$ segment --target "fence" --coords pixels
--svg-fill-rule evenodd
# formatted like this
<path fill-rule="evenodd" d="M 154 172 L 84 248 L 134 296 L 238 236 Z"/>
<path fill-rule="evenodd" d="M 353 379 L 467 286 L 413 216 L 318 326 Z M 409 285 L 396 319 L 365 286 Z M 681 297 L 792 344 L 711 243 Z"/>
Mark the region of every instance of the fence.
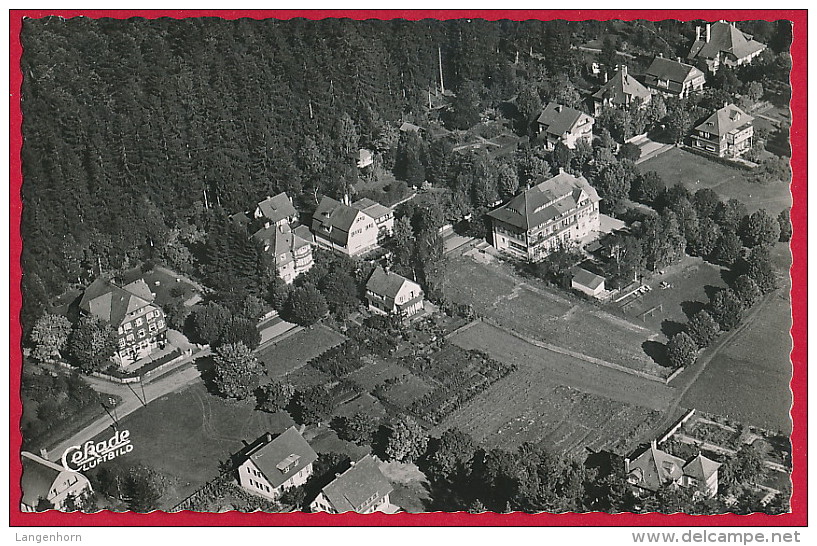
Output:
<path fill-rule="evenodd" d="M 93 377 L 114 383 L 123 384 L 131 384 L 146 381 L 151 377 L 156 375 L 160 372 L 176 364 L 180 361 L 192 355 L 192 350 L 188 349 L 172 359 L 157 366 L 143 373 L 130 377 L 119 377 L 95 371 L 88 374 Z M 67 370 L 76 371 L 78 368 L 60 360 L 52 360 L 44 362 Z"/>
<path fill-rule="evenodd" d="M 691 409 L 682 417 L 666 432 L 657 440 L 657 444 L 661 444 L 671 437 L 679 428 L 691 418 L 693 417 L 696 412 L 695 408 Z"/>

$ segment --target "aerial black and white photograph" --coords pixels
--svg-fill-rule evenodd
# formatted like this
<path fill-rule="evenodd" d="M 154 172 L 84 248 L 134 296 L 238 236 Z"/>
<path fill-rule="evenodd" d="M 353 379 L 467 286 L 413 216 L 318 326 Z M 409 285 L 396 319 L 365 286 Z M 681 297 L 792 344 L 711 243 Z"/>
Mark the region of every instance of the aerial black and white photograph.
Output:
<path fill-rule="evenodd" d="M 44 16 L 22 20 L 21 280 L 21 362 L 21 512 L 111 512 L 512 513 L 785 514 L 791 512 L 792 480 L 792 169 L 791 20 L 557 20 L 145 17 Z"/>

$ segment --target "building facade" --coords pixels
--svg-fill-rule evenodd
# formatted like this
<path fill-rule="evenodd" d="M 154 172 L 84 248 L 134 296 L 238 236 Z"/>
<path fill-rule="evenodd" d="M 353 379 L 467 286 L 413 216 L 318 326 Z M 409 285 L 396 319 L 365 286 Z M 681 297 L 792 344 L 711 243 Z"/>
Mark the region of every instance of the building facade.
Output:
<path fill-rule="evenodd" d="M 375 313 L 385 315 L 394 315 L 406 318 L 410 317 L 422 311 L 424 307 L 423 302 L 424 294 L 419 284 L 395 273 L 386 271 L 378 265 L 372 273 L 366 284 L 366 298 L 370 310 Z"/>
<path fill-rule="evenodd" d="M 333 251 L 354 257 L 378 248 L 379 244 L 380 229 L 375 219 L 364 212 L 349 205 L 344 204 L 329 197 L 324 197 L 313 215 L 312 222 L 312 231 L 315 241 L 318 245 Z"/>
<path fill-rule="evenodd" d="M 238 475 L 239 485 L 250 493 L 272 500 L 276 499 L 287 489 L 303 485 L 312 474 L 313 465 L 317 458 L 317 454 L 293 426 L 274 438 L 268 433 L 249 445 L 239 456 L 244 460 L 238 467 Z"/>
<path fill-rule="evenodd" d="M 718 471 L 721 464 L 711 460 L 700 454 L 685 461 L 658 448 L 654 439 L 649 447 L 632 459 L 626 458 L 624 462 L 628 482 L 636 494 L 647 493 L 653 493 L 666 486 L 688 487 L 695 488 L 708 498 L 717 495 L 718 485 Z"/>
<path fill-rule="evenodd" d="M 712 155 L 729 158 L 739 157 L 752 147 L 754 134 L 753 125 L 754 118 L 733 104 L 728 104 L 712 114 L 702 123 L 695 128 L 691 137 L 692 147 Z"/>
<path fill-rule="evenodd" d="M 273 259 L 277 275 L 287 284 L 291 284 L 297 276 L 310 270 L 314 264 L 312 246 L 312 233 L 304 226 L 299 226 L 292 230 L 289 224 L 284 223 L 277 225 L 269 225 L 251 236 L 262 245 L 263 251 L 269 253 Z"/>
<path fill-rule="evenodd" d="M 568 246 L 597 234 L 600 228 L 599 205 L 600 199 L 596 191 L 583 176 L 575 176 L 561 171 L 557 176 L 547 179 L 521 193 L 487 215 L 492 219 L 493 247 L 517 258 L 533 262 L 539 261 L 562 246 Z"/>
<path fill-rule="evenodd" d="M 165 315 L 161 308 L 153 304 L 154 296 L 143 279 L 139 279 L 120 288 L 108 280 L 99 277 L 87 288 L 80 301 L 80 313 L 96 317 L 112 326 L 117 331 L 117 351 L 114 358 L 120 365 L 127 365 L 150 355 L 153 351 L 164 348 L 166 341 L 167 324 Z"/>

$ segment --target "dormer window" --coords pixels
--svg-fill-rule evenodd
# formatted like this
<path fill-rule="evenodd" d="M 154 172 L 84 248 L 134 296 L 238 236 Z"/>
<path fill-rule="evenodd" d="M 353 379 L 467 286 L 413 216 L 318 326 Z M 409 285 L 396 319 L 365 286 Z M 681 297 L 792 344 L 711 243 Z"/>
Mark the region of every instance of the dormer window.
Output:
<path fill-rule="evenodd" d="M 295 454 L 291 454 L 283 460 L 276 465 L 276 468 L 284 474 L 288 473 L 291 470 L 295 467 L 300 459 L 300 455 Z"/>

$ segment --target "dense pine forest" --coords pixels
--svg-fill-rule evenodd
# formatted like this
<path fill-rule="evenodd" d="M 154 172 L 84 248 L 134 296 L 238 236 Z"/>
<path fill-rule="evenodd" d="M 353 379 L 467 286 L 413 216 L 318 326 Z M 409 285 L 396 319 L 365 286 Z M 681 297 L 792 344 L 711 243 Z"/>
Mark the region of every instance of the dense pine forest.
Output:
<path fill-rule="evenodd" d="M 376 151 L 387 168 L 399 167 L 411 145 L 398 133 L 399 122 L 427 123 L 431 99 L 439 100 L 441 69 L 446 90 L 456 91 L 449 128 L 469 128 L 484 109 L 515 101 L 521 111 L 558 96 L 568 103 L 579 97 L 572 84 L 585 68 L 586 58 L 573 45 L 616 33 L 619 40 L 601 51 L 614 61 L 619 48 L 643 55 L 683 56 L 695 35 L 695 22 L 569 22 L 455 20 L 451 21 L 249 20 L 228 21 L 212 18 L 129 20 L 50 18 L 25 21 L 23 29 L 23 220 L 24 322 L 37 316 L 43 303 L 97 272 L 115 270 L 154 258 L 178 267 L 201 260 L 203 277 L 218 278 L 218 251 L 243 245 L 226 226 L 225 215 L 246 209 L 265 196 L 286 190 L 307 213 L 318 195 L 342 196 L 358 175 L 354 157 L 361 146 Z M 743 25 L 773 49 L 757 69 L 782 80 L 788 67 L 776 55 L 787 48 L 791 34 L 787 24 L 757 22 Z M 427 179 L 447 184 L 458 177 L 439 156 L 451 153 L 433 146 L 422 149 Z M 254 248 L 238 249 L 233 257 L 249 272 L 264 269 Z M 474 197 L 472 206 L 496 197 Z"/>

